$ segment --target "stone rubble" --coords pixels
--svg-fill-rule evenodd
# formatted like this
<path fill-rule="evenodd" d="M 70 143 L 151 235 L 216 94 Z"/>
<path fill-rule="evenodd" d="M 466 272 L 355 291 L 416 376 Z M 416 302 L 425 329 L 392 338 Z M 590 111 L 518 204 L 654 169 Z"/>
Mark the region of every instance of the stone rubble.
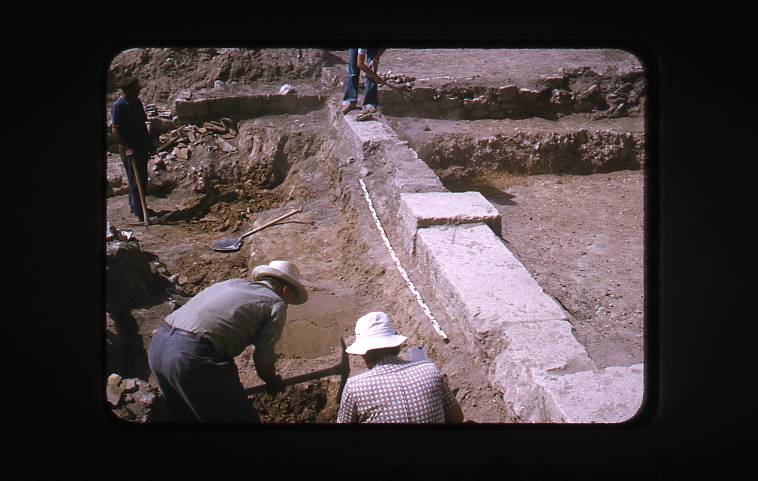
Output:
<path fill-rule="evenodd" d="M 120 375 L 113 373 L 108 377 L 106 385 L 106 399 L 114 415 L 121 420 L 140 423 L 153 422 L 159 420 L 161 415 L 160 404 L 162 396 L 158 388 L 139 378 L 122 379 Z"/>
<path fill-rule="evenodd" d="M 115 227 L 108 221 L 106 224 L 106 242 L 117 240 L 127 242 L 133 238 L 134 232 L 131 230 L 121 230 Z"/>
<path fill-rule="evenodd" d="M 236 148 L 226 141 L 236 138 L 238 134 L 237 122 L 228 118 L 222 118 L 218 121 L 213 120 L 204 122 L 202 126 L 187 124 L 173 129 L 159 136 L 158 140 L 160 144 L 152 158 L 153 170 L 155 172 L 168 169 L 172 162 L 179 160 L 188 160 L 192 157 L 193 151 L 204 146 L 209 152 L 220 148 L 225 152 L 235 152 Z"/>

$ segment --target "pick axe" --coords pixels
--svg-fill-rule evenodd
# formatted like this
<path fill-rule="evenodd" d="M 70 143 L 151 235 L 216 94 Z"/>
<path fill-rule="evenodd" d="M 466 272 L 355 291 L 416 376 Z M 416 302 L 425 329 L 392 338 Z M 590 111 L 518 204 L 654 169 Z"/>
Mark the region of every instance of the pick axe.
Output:
<path fill-rule="evenodd" d="M 340 363 L 334 366 L 309 373 L 295 376 L 282 380 L 282 384 L 286 386 L 292 385 L 333 375 L 339 374 L 341 377 L 338 393 L 338 399 L 341 399 L 342 392 L 350 372 L 349 359 L 345 349 L 346 347 L 343 339 L 339 338 L 342 350 Z M 256 394 L 266 391 L 266 384 L 263 384 L 244 389 L 246 394 Z"/>

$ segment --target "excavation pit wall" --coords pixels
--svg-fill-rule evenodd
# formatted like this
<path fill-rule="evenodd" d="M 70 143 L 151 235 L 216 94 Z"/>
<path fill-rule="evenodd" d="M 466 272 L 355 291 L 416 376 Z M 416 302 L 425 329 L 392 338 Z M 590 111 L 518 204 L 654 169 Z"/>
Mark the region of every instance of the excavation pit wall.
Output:
<path fill-rule="evenodd" d="M 528 85 L 505 84 L 500 86 L 477 85 L 474 78 L 467 82 L 450 82 L 440 85 L 436 82 L 421 80 L 399 86 L 406 89 L 405 94 L 393 88 L 381 89 L 382 107 L 388 115 L 444 119 L 474 120 L 479 119 L 524 119 L 534 117 L 557 119 L 563 116 L 581 113 L 590 114 L 595 119 L 644 114 L 646 85 L 643 71 L 640 67 L 621 74 L 617 72 L 598 73 L 588 68 L 573 68 L 542 76 Z"/>
<path fill-rule="evenodd" d="M 477 192 L 449 193 L 432 169 L 386 124 L 375 120 L 357 122 L 354 112 L 341 116 L 332 109 L 335 130 L 352 141 L 354 161 L 358 162 L 376 211 L 391 242 L 428 288 L 422 291 L 422 296 L 446 300 L 442 305 L 448 318 L 457 322 L 488 365 L 488 380 L 501 392 L 510 416 L 518 422 L 537 423 L 617 423 L 631 419 L 641 407 L 643 391 L 643 365 L 599 369 L 573 335 L 572 327 L 560 305 L 543 291 L 525 268 L 506 247 L 499 235 L 502 220 L 494 207 Z"/>
<path fill-rule="evenodd" d="M 299 114 L 321 109 L 327 97 L 319 94 L 292 93 L 284 95 L 278 94 L 271 94 L 249 93 L 230 96 L 209 96 L 195 98 L 179 97 L 174 101 L 174 111 L 179 121 L 190 123 L 201 123 L 208 120 L 216 120 L 223 117 L 230 118 L 236 121 L 274 114 Z"/>
<path fill-rule="evenodd" d="M 644 118 L 630 117 L 593 121 L 588 116 L 576 115 L 556 121 L 542 119 L 512 120 L 444 121 L 446 120 L 392 118 L 389 123 L 432 169 L 444 179 L 455 179 L 463 175 L 502 171 L 518 175 L 561 174 L 582 175 L 623 170 L 638 170 L 644 167 L 645 151 Z"/>

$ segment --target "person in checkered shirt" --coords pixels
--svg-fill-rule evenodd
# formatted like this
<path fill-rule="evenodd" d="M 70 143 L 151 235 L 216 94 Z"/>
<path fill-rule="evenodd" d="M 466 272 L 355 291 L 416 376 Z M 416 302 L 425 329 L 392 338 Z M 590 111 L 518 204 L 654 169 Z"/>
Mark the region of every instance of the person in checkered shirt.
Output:
<path fill-rule="evenodd" d="M 397 333 L 390 318 L 384 312 L 371 312 L 356 320 L 355 342 L 346 349 L 348 353 L 362 356 L 369 370 L 348 379 L 343 391 L 336 423 L 463 423 L 463 414 L 448 385 L 446 378 L 431 360 L 406 361 L 398 357 L 402 345 L 408 338 Z"/>

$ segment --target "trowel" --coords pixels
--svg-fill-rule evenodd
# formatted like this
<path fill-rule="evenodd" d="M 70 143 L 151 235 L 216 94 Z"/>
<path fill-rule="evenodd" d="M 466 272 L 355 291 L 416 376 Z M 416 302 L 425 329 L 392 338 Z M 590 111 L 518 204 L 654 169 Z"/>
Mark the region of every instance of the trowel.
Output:
<path fill-rule="evenodd" d="M 232 252 L 237 251 L 241 248 L 242 240 L 246 237 L 260 231 L 289 217 L 297 213 L 302 212 L 302 206 L 289 212 L 261 226 L 252 229 L 235 238 L 225 239 L 216 241 L 210 245 L 211 249 L 221 252 Z"/>

